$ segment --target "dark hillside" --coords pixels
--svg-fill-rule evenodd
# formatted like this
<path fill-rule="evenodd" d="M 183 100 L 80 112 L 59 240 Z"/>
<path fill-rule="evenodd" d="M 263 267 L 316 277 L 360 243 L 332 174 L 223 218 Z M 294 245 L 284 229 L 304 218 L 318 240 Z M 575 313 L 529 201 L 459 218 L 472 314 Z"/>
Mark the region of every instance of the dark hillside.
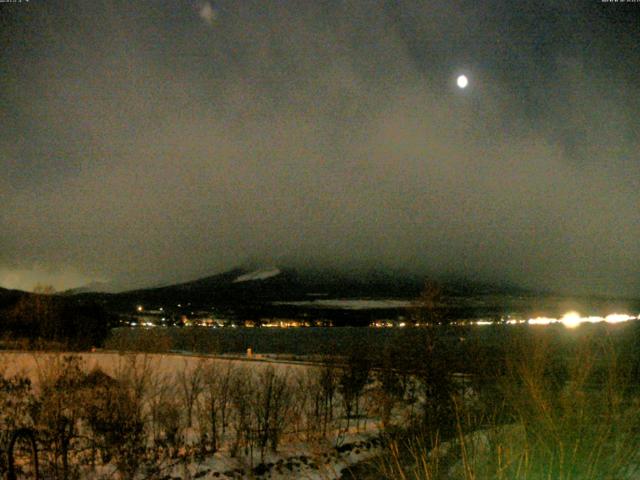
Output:
<path fill-rule="evenodd" d="M 112 318 L 102 306 L 90 299 L 75 298 L 49 294 L 39 294 L 13 290 L 0 289 L 0 336 L 8 340 L 25 340 L 32 344 L 39 342 L 54 342 L 70 348 L 87 348 L 100 345 L 106 337 L 113 322 Z"/>

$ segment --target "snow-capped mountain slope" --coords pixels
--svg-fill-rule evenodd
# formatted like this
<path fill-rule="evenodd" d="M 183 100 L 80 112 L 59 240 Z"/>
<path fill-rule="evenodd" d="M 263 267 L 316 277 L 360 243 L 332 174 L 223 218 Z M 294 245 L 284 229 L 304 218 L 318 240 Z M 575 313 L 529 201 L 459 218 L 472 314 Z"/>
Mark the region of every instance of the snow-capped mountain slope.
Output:
<path fill-rule="evenodd" d="M 268 269 L 261 269 L 246 273 L 239 276 L 233 280 L 233 283 L 237 283 L 241 282 L 262 280 L 273 277 L 280 274 L 281 270 L 277 268 L 270 268 Z"/>

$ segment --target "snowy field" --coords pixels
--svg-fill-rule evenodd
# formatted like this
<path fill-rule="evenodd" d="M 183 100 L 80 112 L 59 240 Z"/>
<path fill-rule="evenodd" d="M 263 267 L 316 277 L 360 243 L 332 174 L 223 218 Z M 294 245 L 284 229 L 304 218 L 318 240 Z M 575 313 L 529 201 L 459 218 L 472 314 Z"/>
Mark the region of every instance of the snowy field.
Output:
<path fill-rule="evenodd" d="M 211 479 L 218 478 L 339 479 L 346 468 L 375 455 L 379 450 L 380 413 L 376 407 L 375 387 L 369 386 L 345 403 L 339 384 L 338 371 L 330 371 L 318 366 L 256 359 L 229 359 L 177 354 L 124 354 L 109 352 L 70 354 L 34 352 L 2 352 L 0 356 L 0 374 L 4 379 L 29 378 L 32 389 L 21 393 L 22 399 L 33 398 L 33 404 L 49 405 L 46 396 L 55 395 L 69 404 L 50 408 L 61 408 L 54 417 L 69 416 L 76 423 L 70 435 L 68 461 L 77 478 L 114 478 Z M 85 406 L 79 403 L 102 405 L 94 396 L 110 395 L 110 388 L 94 383 L 88 391 L 82 386 L 87 378 L 107 378 L 125 387 L 130 415 L 138 419 L 141 426 L 136 438 L 141 445 L 133 446 L 124 426 L 120 437 L 110 438 L 110 443 L 123 444 L 96 449 L 94 444 L 107 441 L 108 435 L 97 435 L 98 429 L 84 418 Z M 26 426 L 34 429 L 42 438 L 51 436 L 51 418 L 41 411 L 35 419 L 25 410 L 15 417 Z M 43 441 L 40 463 L 40 470 L 48 468 L 49 475 L 61 469 L 60 451 Z M 5 430 L 16 418 L 7 419 L 7 410 L 14 406 L 5 389 L 0 395 L 0 425 Z M 22 478 L 32 478 L 33 470 L 25 451 L 19 461 Z M 139 455 L 134 468 L 127 456 Z M 60 384 L 81 386 L 58 390 Z M 95 375 L 99 371 L 108 377 Z M 118 414 L 109 412 L 109 418 Z"/>
<path fill-rule="evenodd" d="M 137 365 L 152 370 L 155 375 L 173 375 L 182 370 L 190 370 L 204 364 L 223 369 L 229 366 L 239 368 L 248 366 L 256 372 L 269 366 L 276 368 L 287 374 L 299 374 L 310 367 L 300 364 L 269 362 L 259 356 L 254 360 L 242 359 L 225 359 L 194 355 L 172 353 L 168 354 L 133 354 L 114 352 L 95 352 L 91 353 L 72 353 L 81 359 L 85 367 L 88 371 L 98 368 L 114 378 L 122 371 Z M 0 372 L 6 377 L 18 374 L 24 375 L 31 379 L 36 388 L 41 374 L 50 367 L 61 363 L 66 354 L 43 352 L 0 352 Z"/>

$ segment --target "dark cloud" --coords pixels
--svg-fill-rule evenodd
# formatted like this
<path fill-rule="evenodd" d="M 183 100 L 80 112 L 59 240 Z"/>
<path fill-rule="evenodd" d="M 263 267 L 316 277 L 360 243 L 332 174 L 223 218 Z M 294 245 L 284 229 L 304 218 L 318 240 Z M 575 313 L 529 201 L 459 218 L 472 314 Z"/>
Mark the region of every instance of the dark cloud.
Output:
<path fill-rule="evenodd" d="M 86 278 L 155 284 L 214 272 L 248 260 L 318 265 L 376 266 L 453 273 L 484 280 L 508 280 L 535 287 L 627 294 L 640 294 L 638 191 L 640 185 L 638 68 L 640 55 L 636 23 L 640 8 L 594 2 L 539 2 L 526 9 L 508 2 L 180 2 L 32 3 L 2 4 L 1 106 L 5 123 L 0 132 L 0 280 L 18 272 L 49 272 L 79 281 Z M 466 91 L 455 89 L 455 76 L 462 71 L 471 78 Z"/>

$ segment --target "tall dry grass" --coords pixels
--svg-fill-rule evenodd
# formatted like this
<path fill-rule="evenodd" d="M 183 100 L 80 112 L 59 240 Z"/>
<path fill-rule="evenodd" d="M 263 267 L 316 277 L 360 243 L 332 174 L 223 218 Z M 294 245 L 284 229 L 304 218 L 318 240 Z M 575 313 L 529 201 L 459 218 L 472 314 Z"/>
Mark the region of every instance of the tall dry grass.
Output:
<path fill-rule="evenodd" d="M 638 478 L 640 474 L 640 397 L 637 387 L 635 349 L 625 349 L 624 344 L 616 340 L 609 329 L 599 327 L 569 334 L 560 330 L 523 329 L 511 336 L 503 350 L 504 355 L 492 359 L 495 374 L 474 385 L 473 396 L 451 395 L 450 400 L 456 416 L 456 436 L 443 441 L 434 430 L 427 432 L 405 431 L 388 439 L 388 450 L 378 463 L 381 478 L 408 480 L 461 479 L 585 480 Z"/>

